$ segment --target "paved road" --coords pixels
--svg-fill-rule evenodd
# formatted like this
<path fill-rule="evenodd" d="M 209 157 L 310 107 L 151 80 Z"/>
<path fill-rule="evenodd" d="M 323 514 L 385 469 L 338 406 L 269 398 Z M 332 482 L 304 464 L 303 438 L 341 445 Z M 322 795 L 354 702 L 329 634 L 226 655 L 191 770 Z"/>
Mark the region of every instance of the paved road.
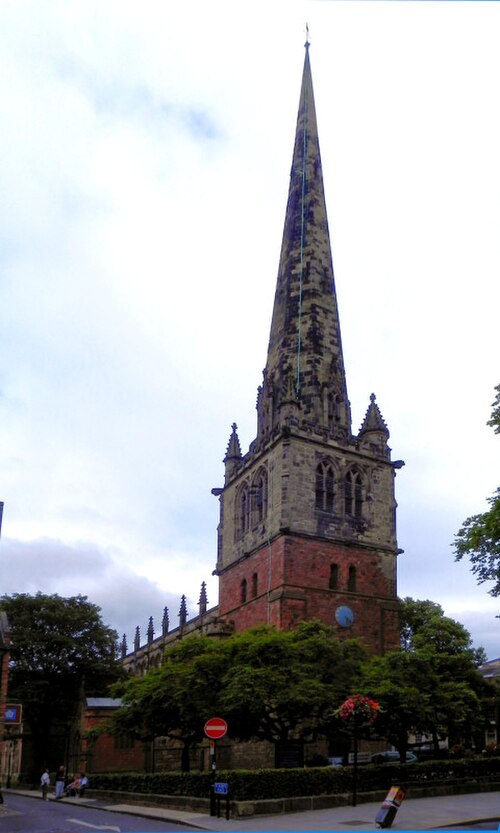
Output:
<path fill-rule="evenodd" d="M 43 801 L 12 794 L 4 795 L 5 802 L 0 808 L 0 833 L 162 833 L 166 831 L 182 831 L 188 833 L 189 828 L 183 825 L 124 814 L 95 809 L 90 806 L 71 804 L 60 801 Z"/>

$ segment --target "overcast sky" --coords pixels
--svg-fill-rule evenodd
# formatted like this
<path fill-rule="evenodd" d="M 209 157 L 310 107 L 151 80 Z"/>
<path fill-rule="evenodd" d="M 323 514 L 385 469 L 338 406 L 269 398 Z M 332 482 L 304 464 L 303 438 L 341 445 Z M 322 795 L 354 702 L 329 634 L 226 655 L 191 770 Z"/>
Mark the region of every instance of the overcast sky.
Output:
<path fill-rule="evenodd" d="M 498 106 L 500 2 L 380 2 L 376 0 L 229 2 L 0 0 L 0 498 L 5 504 L 0 555 L 0 592 L 84 594 L 101 607 L 105 621 L 131 642 L 138 623 L 144 640 L 150 614 L 158 634 L 165 604 L 175 627 L 182 593 L 187 595 L 189 615 L 195 615 L 202 580 L 206 580 L 210 607 L 217 603 L 215 568 L 218 503 L 209 490 L 223 483 L 223 457 L 234 420 L 245 452 L 256 431 L 255 396 L 265 362 L 291 162 L 307 24 L 348 387 L 357 432 L 373 391 L 390 430 L 393 458 L 407 462 L 397 476 L 400 595 L 439 602 L 493 658 L 500 655 L 498 603 L 471 575 L 468 563 L 455 563 L 451 543 L 464 517 L 482 511 L 499 482 L 500 440 L 486 424 L 500 375 L 498 321 L 500 305 L 500 110 Z"/>

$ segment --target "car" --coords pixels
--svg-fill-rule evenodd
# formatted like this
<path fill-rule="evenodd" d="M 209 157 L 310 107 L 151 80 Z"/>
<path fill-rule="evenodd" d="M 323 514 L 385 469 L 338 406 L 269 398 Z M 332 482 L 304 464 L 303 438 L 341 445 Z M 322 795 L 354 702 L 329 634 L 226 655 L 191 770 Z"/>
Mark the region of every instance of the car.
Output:
<path fill-rule="evenodd" d="M 329 766 L 336 767 L 340 767 L 343 765 L 343 761 L 342 757 L 330 757 L 329 756 L 328 761 Z"/>
<path fill-rule="evenodd" d="M 370 758 L 370 762 L 375 764 L 396 763 L 400 763 L 400 753 L 397 751 L 386 751 L 373 754 Z M 406 763 L 413 763 L 419 760 L 417 757 L 412 751 L 407 751 L 406 756 Z"/>

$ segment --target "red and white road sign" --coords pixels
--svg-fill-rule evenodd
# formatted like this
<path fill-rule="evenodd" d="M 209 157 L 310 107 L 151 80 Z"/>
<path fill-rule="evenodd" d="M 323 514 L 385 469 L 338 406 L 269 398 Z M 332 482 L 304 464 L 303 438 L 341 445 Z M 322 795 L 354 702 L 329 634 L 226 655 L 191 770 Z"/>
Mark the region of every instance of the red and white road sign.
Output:
<path fill-rule="evenodd" d="M 204 728 L 205 734 L 208 737 L 212 739 L 218 739 L 223 737 L 227 732 L 228 726 L 225 720 L 221 718 L 214 717 L 207 721 Z"/>

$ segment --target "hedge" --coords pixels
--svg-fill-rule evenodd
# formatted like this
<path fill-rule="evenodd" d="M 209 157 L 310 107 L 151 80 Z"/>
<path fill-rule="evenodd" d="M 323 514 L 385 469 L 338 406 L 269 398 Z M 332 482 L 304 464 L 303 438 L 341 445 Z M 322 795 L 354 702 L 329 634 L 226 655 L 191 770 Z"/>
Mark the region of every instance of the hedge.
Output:
<path fill-rule="evenodd" d="M 217 772 L 217 781 L 228 782 L 231 795 L 238 800 L 257 800 L 347 793 L 352 791 L 353 766 L 291 769 L 221 770 Z M 360 765 L 358 769 L 357 790 L 363 792 L 386 789 L 393 784 L 421 786 L 462 782 L 494 782 L 500 780 L 500 758 L 479 758 L 471 759 L 434 761 L 408 764 Z M 213 779 L 212 772 L 164 772 L 152 774 L 127 773 L 113 774 L 90 774 L 91 789 L 176 796 L 208 797 Z"/>

